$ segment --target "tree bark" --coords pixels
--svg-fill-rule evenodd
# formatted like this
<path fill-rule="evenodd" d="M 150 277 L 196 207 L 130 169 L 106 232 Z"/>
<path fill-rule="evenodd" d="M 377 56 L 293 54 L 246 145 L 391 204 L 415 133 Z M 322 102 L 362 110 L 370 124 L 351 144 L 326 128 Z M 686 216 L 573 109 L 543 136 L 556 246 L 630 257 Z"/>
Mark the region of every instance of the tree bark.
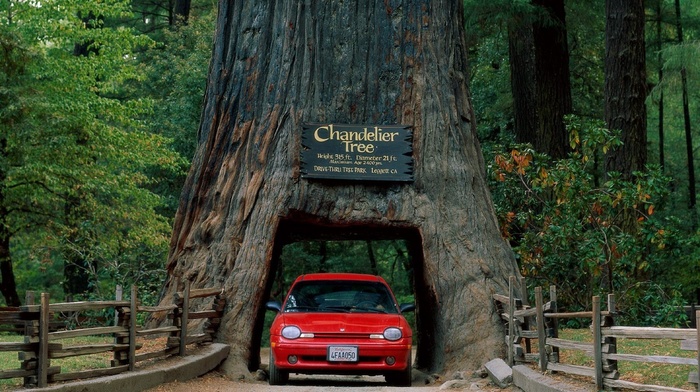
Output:
<path fill-rule="evenodd" d="M 509 55 L 511 82 L 511 89 L 513 98 L 514 114 L 514 129 L 517 143 L 535 143 L 538 127 L 538 120 L 536 106 L 536 90 L 533 75 L 535 75 L 534 46 L 531 22 L 527 23 L 520 18 L 516 17 L 508 28 Z"/>
<path fill-rule="evenodd" d="M 688 90 L 687 73 L 685 65 L 682 65 L 681 72 L 682 103 L 684 116 L 684 126 L 686 141 L 686 152 L 688 163 L 689 200 L 689 206 L 693 214 L 693 218 L 695 218 L 696 194 L 694 166 L 694 158 L 689 105 Z M 680 0 L 675 0 L 676 26 L 678 43 L 682 44 L 684 40 L 681 18 Z M 696 219 L 692 219 L 692 222 L 696 222 Z"/>
<path fill-rule="evenodd" d="M 174 5 L 173 13 L 175 17 L 175 23 L 188 24 L 189 16 L 191 8 L 191 0 L 175 0 Z"/>
<path fill-rule="evenodd" d="M 487 361 L 505 354 L 504 332 L 491 295 L 508 293 L 508 276 L 519 274 L 512 252 L 500 236 L 485 178 L 485 170 L 464 72 L 467 66 L 462 4 L 461 0 L 360 2 L 243 1 L 223 0 L 219 6 L 216 34 L 199 133 L 199 145 L 182 194 L 173 232 L 163 303 L 171 303 L 179 279 L 188 279 L 194 287 L 223 286 L 228 303 L 218 339 L 230 344 L 232 350 L 223 368 L 231 376 L 246 375 L 258 366 L 264 304 L 271 289 L 282 244 L 300 238 L 311 239 L 340 238 L 352 234 L 353 239 L 400 238 L 408 241 L 413 261 L 417 308 L 418 366 L 435 371 L 478 368 Z M 413 183 L 379 183 L 309 180 L 300 175 L 301 129 L 304 122 L 410 125 L 413 133 Z"/>
<path fill-rule="evenodd" d="M 655 9 L 657 18 L 656 23 L 656 45 L 658 64 L 658 84 L 660 87 L 663 82 L 663 57 L 662 52 L 663 46 L 662 23 L 662 0 L 657 0 Z M 659 161 L 662 172 L 665 172 L 665 151 L 664 140 L 665 136 L 664 129 L 664 93 L 663 88 L 660 88 L 659 97 L 657 106 L 658 110 L 658 129 Z"/>
<path fill-rule="evenodd" d="M 533 4 L 541 8 L 548 18 L 538 20 L 533 26 L 533 33 L 535 56 L 535 100 L 538 127 L 533 145 L 536 150 L 546 154 L 555 159 L 565 158 L 570 150 L 567 132 L 564 121 L 564 116 L 572 112 L 572 104 L 568 46 L 564 2 L 563 0 L 533 0 Z"/>
<path fill-rule="evenodd" d="M 0 290 L 7 306 L 20 306 L 21 302 L 17 291 L 10 250 L 10 244 L 9 233 L 4 229 L 0 229 L 0 275 L 1 279 L 0 284 Z"/>
<path fill-rule="evenodd" d="M 10 249 L 11 235 L 9 220 L 9 214 L 5 191 L 8 174 L 4 168 L 0 168 L 0 292 L 4 298 L 7 306 L 20 306 L 21 304 L 17 290 L 15 277 L 12 262 L 12 257 Z M 3 137 L 0 140 L 0 156 L 4 161 L 8 155 L 7 146 L 7 139 Z"/>
<path fill-rule="evenodd" d="M 606 172 L 615 171 L 622 173 L 623 178 L 631 178 L 633 172 L 644 168 L 647 161 L 646 110 L 645 102 L 646 96 L 645 45 L 644 27 L 645 19 L 643 0 L 606 0 L 606 46 L 605 69 L 605 117 L 608 128 L 620 130 L 623 145 L 606 155 Z"/>

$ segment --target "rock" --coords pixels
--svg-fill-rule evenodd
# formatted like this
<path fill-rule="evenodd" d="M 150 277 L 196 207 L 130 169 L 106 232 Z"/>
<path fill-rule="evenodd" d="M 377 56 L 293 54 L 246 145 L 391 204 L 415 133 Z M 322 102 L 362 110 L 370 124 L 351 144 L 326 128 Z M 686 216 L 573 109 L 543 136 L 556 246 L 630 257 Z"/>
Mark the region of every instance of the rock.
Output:
<path fill-rule="evenodd" d="M 513 380 L 513 373 L 511 367 L 500 358 L 496 358 L 486 363 L 485 367 L 491 379 L 495 384 L 501 388 L 507 387 Z"/>
<path fill-rule="evenodd" d="M 450 380 L 441 385 L 439 389 L 441 390 L 460 389 L 466 389 L 466 388 L 471 386 L 472 382 L 468 380 Z"/>

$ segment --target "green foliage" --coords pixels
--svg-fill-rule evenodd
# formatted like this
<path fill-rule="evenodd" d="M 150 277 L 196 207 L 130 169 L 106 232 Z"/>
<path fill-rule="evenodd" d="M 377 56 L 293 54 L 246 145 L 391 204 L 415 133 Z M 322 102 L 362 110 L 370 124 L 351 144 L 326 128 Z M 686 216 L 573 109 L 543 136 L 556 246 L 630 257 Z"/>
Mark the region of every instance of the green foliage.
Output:
<path fill-rule="evenodd" d="M 132 96 L 140 96 L 153 102 L 153 112 L 142 119 L 151 133 L 164 136 L 172 141 L 172 148 L 182 157 L 187 158 L 181 161 L 180 170 L 176 175 L 163 175 L 166 179 L 150 189 L 167 198 L 167 207 L 161 213 L 166 216 L 174 216 L 178 205 L 179 194 L 198 141 L 197 136 L 207 76 L 208 65 L 212 49 L 216 13 L 214 5 L 198 10 L 194 10 L 187 25 L 180 25 L 175 29 L 165 29 L 157 31 L 158 43 L 138 55 L 140 72 L 146 77 L 127 86 Z"/>
<path fill-rule="evenodd" d="M 405 298 L 407 302 L 412 302 L 412 266 L 405 241 L 308 241 L 292 243 L 284 247 L 280 259 L 281 266 L 273 293 L 281 301 L 295 278 L 302 274 L 320 272 L 336 272 L 367 273 L 382 276 L 391 287 L 398 299 Z"/>
<path fill-rule="evenodd" d="M 129 13 L 129 1 L 77 1 L 43 2 L 38 6 L 25 2 L 9 2 L 2 14 L 14 16 L 1 21 L 3 41 L 11 43 L 13 56 L 2 65 L 7 88 L 1 93 L 7 103 L 0 109 L 1 137 L 6 143 L 1 169 L 6 175 L 0 185 L 4 191 L 3 207 L 8 213 L 0 218 L 11 228 L 14 263 L 18 271 L 53 270 L 58 266 L 75 262 L 90 282 L 91 290 L 99 295 L 107 279 L 125 284 L 153 281 L 164 261 L 169 240 L 170 218 L 156 213 L 164 202 L 162 197 L 148 190 L 162 180 L 152 173 L 170 177 L 182 171 L 182 161 L 170 148 L 170 140 L 147 131 L 143 119 L 153 111 L 151 103 L 148 99 L 131 99 L 123 94 L 126 82 L 142 80 L 135 57 L 136 52 L 153 44 L 149 39 L 121 26 L 109 27 L 109 19 L 123 17 Z M 36 289 L 27 285 L 35 278 L 19 275 L 21 288 Z M 87 52 L 76 56 L 78 47 L 87 48 Z M 82 19 L 81 15 L 101 15 Z"/>
<path fill-rule="evenodd" d="M 618 306 L 631 321 L 649 324 L 676 324 L 681 321 L 670 308 L 652 315 L 646 306 L 672 298 L 674 306 L 682 302 L 679 293 L 670 286 L 639 284 L 662 272 L 683 274 L 683 270 L 678 270 L 669 264 L 680 252 L 687 251 L 655 216 L 655 210 L 667 196 L 669 179 L 661 175 L 658 168 L 650 167 L 643 173 L 635 173 L 635 180 L 623 181 L 615 172 L 602 179 L 597 173 L 597 157 L 620 143 L 617 135 L 596 122 L 570 117 L 568 125 L 573 153 L 566 159 L 555 161 L 535 152 L 527 145 L 497 146 L 498 152 L 492 152 L 489 170 L 492 191 L 503 236 L 510 240 L 517 255 L 522 273 L 537 285 L 557 285 L 559 302 L 570 311 L 589 309 L 592 295 L 606 295 L 608 286 L 619 295 Z M 651 302 L 650 295 L 658 300 Z"/>

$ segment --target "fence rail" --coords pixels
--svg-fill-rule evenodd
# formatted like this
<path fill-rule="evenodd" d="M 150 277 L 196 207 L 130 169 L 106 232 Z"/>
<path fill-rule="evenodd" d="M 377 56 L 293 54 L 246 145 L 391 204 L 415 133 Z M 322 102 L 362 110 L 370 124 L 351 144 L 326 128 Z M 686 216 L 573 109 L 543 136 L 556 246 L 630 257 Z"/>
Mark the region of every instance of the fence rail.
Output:
<path fill-rule="evenodd" d="M 42 293 L 40 303 L 14 308 L 0 308 L 0 330 L 23 333 L 24 342 L 0 342 L 0 352 L 17 352 L 20 365 L 19 369 L 0 369 L 0 379 L 23 378 L 25 387 L 46 387 L 49 383 L 111 375 L 133 370 L 137 362 L 173 355 L 186 356 L 186 345 L 213 341 L 225 306 L 225 301 L 219 288 L 191 289 L 188 281 L 183 291 L 176 293 L 173 306 L 143 306 L 139 304 L 136 285 L 131 288 L 131 298 L 127 301 L 121 300 L 121 289 L 117 290 L 117 300 L 81 302 L 51 303 L 48 293 Z M 51 360 L 97 354 L 111 352 L 113 357 L 109 367 L 69 372 L 62 372 L 60 366 L 51 366 Z M 92 326 L 75 329 L 66 329 L 67 321 L 85 311 L 114 311 L 115 322 L 108 326 L 105 317 L 100 318 L 105 325 Z M 148 329 L 137 324 L 137 314 L 167 312 L 171 325 Z M 144 345 L 136 339 L 155 335 L 167 335 L 167 342 L 162 350 L 137 353 Z M 85 345 L 70 345 L 60 342 L 66 339 L 86 336 L 100 336 L 113 338 L 113 343 L 105 343 Z M 201 298 L 209 309 L 190 311 L 192 299 Z M 197 334 L 190 334 L 190 320 L 199 325 Z M 29 303 L 32 297 L 28 296 Z"/>
<path fill-rule="evenodd" d="M 600 297 L 596 296 L 592 298 L 592 310 L 581 312 L 557 312 L 556 287 L 550 286 L 550 300 L 544 303 L 541 286 L 534 289 L 536 303 L 534 308 L 527 303 L 527 295 L 524 299 L 516 298 L 513 294 L 517 283 L 515 278 L 511 277 L 509 296 L 494 295 L 493 299 L 507 328 L 508 358 L 509 365 L 516 363 L 536 363 L 541 371 L 553 371 L 591 378 L 598 390 L 620 388 L 640 391 L 687 392 L 687 390 L 674 387 L 642 384 L 621 380 L 617 361 L 649 362 L 670 365 L 684 365 L 695 366 L 696 370 L 689 373 L 688 384 L 694 384 L 695 391 L 700 391 L 698 376 L 700 372 L 700 352 L 697 345 L 700 340 L 700 328 L 661 328 L 622 326 L 616 326 L 613 319 L 616 314 L 614 295 L 607 295 L 607 310 L 602 310 Z M 663 355 L 646 355 L 618 353 L 617 338 L 650 340 L 669 339 L 679 341 L 680 350 L 695 351 L 695 358 L 691 358 Z M 591 319 L 592 342 L 580 342 L 558 338 L 558 320 L 568 318 Z M 574 350 L 579 351 L 593 359 L 594 366 L 585 366 L 560 363 L 559 349 Z M 700 310 L 695 310 L 694 326 L 700 324 Z M 533 341 L 537 342 L 538 351 L 534 354 L 532 349 Z M 521 288 L 525 287 L 524 282 L 518 282 Z"/>

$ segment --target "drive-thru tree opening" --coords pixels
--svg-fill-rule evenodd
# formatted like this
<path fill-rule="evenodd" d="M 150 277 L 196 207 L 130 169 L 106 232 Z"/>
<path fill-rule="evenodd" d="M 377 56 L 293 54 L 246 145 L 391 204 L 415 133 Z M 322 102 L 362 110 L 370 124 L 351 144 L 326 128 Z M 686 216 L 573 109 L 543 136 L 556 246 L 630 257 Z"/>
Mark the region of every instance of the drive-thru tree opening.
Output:
<path fill-rule="evenodd" d="M 508 293 L 508 276 L 519 274 L 512 252 L 500 235 L 485 177 L 485 167 L 476 132 L 469 94 L 462 1 L 454 0 L 364 2 L 220 1 L 216 32 L 196 151 L 176 216 L 162 301 L 167 303 L 179 288 L 177 283 L 188 279 L 193 287 L 222 286 L 228 303 L 217 339 L 231 345 L 231 352 L 222 369 L 232 376 L 246 375 L 259 364 L 260 319 L 272 286 L 279 255 L 287 236 L 304 232 L 362 238 L 405 238 L 411 245 L 418 312 L 419 324 L 419 351 L 416 365 L 435 372 L 476 369 L 489 360 L 505 353 L 504 331 L 491 299 L 494 293 Z M 353 151 L 308 153 L 307 149 L 328 148 L 328 141 L 350 141 Z M 376 155 L 383 143 L 392 144 L 391 154 Z M 341 129 L 337 124 L 356 124 Z M 333 177 L 340 172 L 354 175 Z"/>
<path fill-rule="evenodd" d="M 332 227 L 302 223 L 297 221 L 283 221 L 278 231 L 272 265 L 269 272 L 269 298 L 282 301 L 294 278 L 301 274 L 317 272 L 347 272 L 368 273 L 380 275 L 390 284 L 400 303 L 408 294 L 418 307 L 415 317 L 407 314 L 407 318 L 414 322 L 414 333 L 418 351 L 416 366 L 423 368 L 431 368 L 431 356 L 423 353 L 434 345 L 431 319 L 437 306 L 435 297 L 423 295 L 430 292 L 423 286 L 423 262 L 418 229 L 412 228 L 390 228 L 358 226 L 354 227 Z M 268 331 L 264 323 L 266 315 L 268 324 L 273 314 L 264 313 L 257 316 L 254 341 L 266 341 Z M 378 254 L 382 247 L 397 252 L 392 266 Z M 283 256 L 285 248 L 305 248 L 306 254 L 301 256 L 292 253 Z M 299 257 L 316 257 L 317 262 L 302 261 Z M 379 266 L 373 266 L 372 256 L 378 259 Z M 362 249 L 350 250 L 353 245 Z M 344 254 L 346 259 L 342 260 Z"/>

